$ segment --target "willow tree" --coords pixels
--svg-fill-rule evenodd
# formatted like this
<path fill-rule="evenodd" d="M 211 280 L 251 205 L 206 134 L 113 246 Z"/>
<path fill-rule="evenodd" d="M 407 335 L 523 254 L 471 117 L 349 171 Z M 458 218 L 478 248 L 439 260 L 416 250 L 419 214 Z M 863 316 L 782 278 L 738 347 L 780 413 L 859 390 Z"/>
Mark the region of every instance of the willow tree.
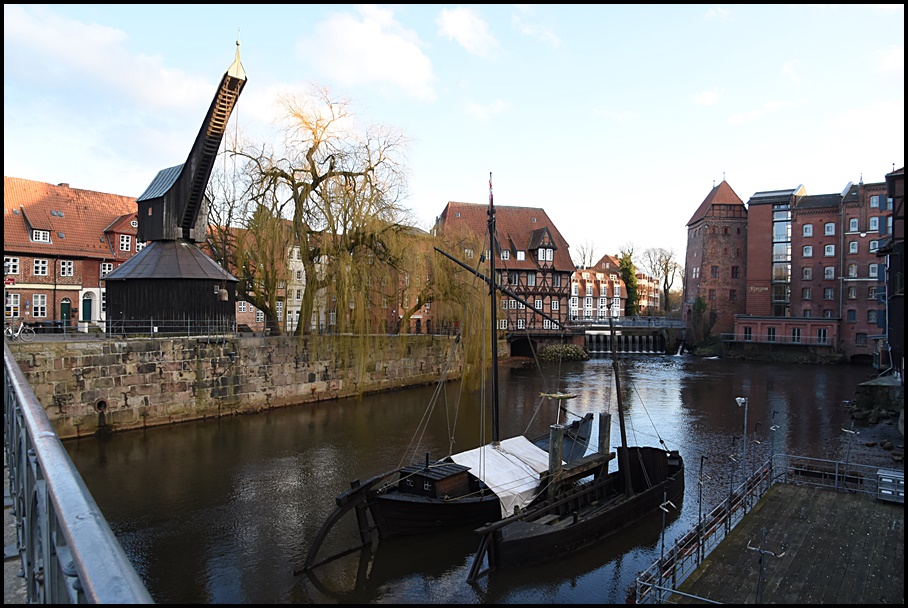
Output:
<path fill-rule="evenodd" d="M 280 207 L 290 224 L 288 247 L 298 247 L 306 278 L 297 333 L 303 335 L 311 331 L 310 319 L 317 305 L 336 314 L 336 327 L 352 330 L 357 323 L 364 323 L 368 316 L 356 313 L 357 308 L 364 312 L 370 295 L 365 282 L 379 280 L 381 274 L 394 272 L 399 262 L 394 256 L 395 246 L 405 218 L 405 210 L 399 205 L 406 188 L 404 156 L 407 139 L 396 130 L 381 126 L 361 126 L 356 122 L 347 102 L 332 99 L 326 89 L 316 89 L 313 96 L 284 96 L 279 102 L 283 111 L 283 138 L 280 144 L 249 146 L 238 152 L 246 161 L 252 187 L 256 192 L 267 192 L 281 203 Z M 363 265 L 371 261 L 371 272 L 365 272 Z"/>

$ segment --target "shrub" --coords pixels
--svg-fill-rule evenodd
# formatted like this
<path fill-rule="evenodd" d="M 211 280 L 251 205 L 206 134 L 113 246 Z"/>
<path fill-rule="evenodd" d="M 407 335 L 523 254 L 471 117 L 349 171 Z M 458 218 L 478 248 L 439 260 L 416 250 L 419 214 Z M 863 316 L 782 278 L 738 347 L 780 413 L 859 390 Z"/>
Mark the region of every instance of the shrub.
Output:
<path fill-rule="evenodd" d="M 539 355 L 540 360 L 547 361 L 587 361 L 590 357 L 588 353 L 583 347 L 571 344 L 565 345 L 551 345 L 545 346 L 540 350 Z"/>

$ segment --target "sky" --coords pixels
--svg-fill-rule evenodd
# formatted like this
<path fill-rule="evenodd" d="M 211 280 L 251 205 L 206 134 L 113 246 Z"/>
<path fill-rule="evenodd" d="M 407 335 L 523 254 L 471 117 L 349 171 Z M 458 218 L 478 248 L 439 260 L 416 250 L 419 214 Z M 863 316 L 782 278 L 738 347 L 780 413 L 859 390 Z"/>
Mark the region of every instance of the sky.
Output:
<path fill-rule="evenodd" d="M 745 204 L 755 192 L 804 186 L 808 194 L 839 193 L 851 182 L 882 182 L 888 172 L 904 166 L 904 5 L 5 5 L 4 10 L 4 175 L 137 198 L 161 169 L 184 163 L 223 74 L 234 59 L 237 39 L 248 80 L 230 122 L 247 135 L 269 142 L 279 133 L 276 102 L 281 94 L 305 95 L 315 85 L 346 101 L 360 123 L 397 128 L 407 139 L 408 190 L 404 203 L 414 224 L 428 230 L 449 201 L 488 204 L 490 173 L 496 205 L 542 207 L 577 255 L 580 248 L 592 249 L 597 258 L 631 246 L 638 252 L 654 246 L 673 250 L 683 262 L 687 222 L 713 187 L 725 179 Z"/>

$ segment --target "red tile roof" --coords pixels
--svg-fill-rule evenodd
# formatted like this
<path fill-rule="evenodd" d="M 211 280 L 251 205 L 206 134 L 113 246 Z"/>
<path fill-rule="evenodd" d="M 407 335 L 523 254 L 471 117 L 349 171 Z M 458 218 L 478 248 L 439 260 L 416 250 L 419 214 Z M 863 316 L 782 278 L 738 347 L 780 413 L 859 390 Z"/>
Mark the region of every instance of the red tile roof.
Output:
<path fill-rule="evenodd" d="M 719 185 L 714 187 L 695 212 L 687 224 L 688 226 L 704 218 L 713 204 L 738 205 L 744 206 L 743 202 L 724 179 Z"/>
<path fill-rule="evenodd" d="M 496 227 L 498 246 L 503 249 L 510 249 L 512 254 L 504 266 L 509 269 L 537 269 L 536 257 L 529 253 L 539 247 L 541 241 L 547 233 L 554 245 L 554 268 L 561 271 L 573 271 L 574 267 L 569 251 L 569 245 L 549 218 L 543 209 L 537 208 L 495 205 Z M 488 231 L 488 205 L 457 202 L 449 202 L 440 218 L 445 226 L 466 226 L 486 243 Z M 519 262 L 514 254 L 517 250 L 528 252 L 525 260 Z"/>
<path fill-rule="evenodd" d="M 56 185 L 18 178 L 4 176 L 4 253 L 23 252 L 39 255 L 127 259 L 132 254 L 119 251 L 118 243 L 108 241 L 106 231 L 135 236 L 137 230 L 128 223 L 136 218 L 136 198 L 71 188 L 66 184 Z M 31 229 L 49 230 L 51 243 L 44 243 L 31 241 Z"/>

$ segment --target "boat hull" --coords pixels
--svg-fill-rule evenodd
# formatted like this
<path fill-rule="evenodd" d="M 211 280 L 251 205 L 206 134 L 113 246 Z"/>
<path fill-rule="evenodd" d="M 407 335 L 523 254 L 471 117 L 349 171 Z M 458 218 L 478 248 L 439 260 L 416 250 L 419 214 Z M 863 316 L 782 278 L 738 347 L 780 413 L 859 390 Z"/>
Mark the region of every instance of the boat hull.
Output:
<path fill-rule="evenodd" d="M 446 528 L 475 526 L 499 520 L 502 516 L 499 498 L 490 492 L 483 496 L 445 500 L 391 491 L 369 497 L 368 505 L 380 537 L 384 539 L 401 536 L 435 532 Z"/>
<path fill-rule="evenodd" d="M 662 480 L 649 486 L 635 474 L 633 484 L 637 488 L 639 482 L 647 487 L 639 489 L 630 498 L 624 495 L 624 481 L 620 472 L 614 472 L 593 482 L 573 500 L 566 494 L 561 497 L 556 505 L 541 505 L 537 508 L 528 510 L 523 519 L 518 517 L 491 532 L 489 556 L 490 565 L 494 568 L 510 568 L 545 562 L 590 546 L 656 512 L 666 499 L 678 504 L 683 499 L 684 487 L 683 464 L 678 456 L 676 465 L 667 465 Z M 638 450 L 657 450 L 653 448 L 634 448 Z"/>

